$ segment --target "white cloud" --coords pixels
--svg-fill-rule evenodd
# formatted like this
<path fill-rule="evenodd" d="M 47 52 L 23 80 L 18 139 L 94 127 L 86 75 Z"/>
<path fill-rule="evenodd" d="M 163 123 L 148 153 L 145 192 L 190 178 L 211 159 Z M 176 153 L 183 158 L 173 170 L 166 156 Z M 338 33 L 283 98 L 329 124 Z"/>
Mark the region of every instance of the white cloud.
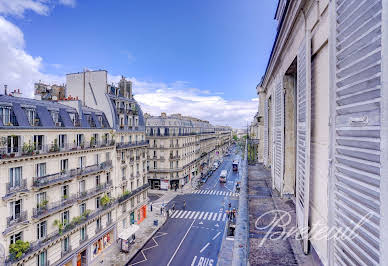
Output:
<path fill-rule="evenodd" d="M 59 0 L 59 3 L 67 6 L 74 7 L 75 7 L 76 3 L 76 0 Z"/>
<path fill-rule="evenodd" d="M 49 6 L 47 5 L 47 1 L 41 0 L 0 0 L 0 13 L 6 15 L 10 15 L 23 16 L 23 15 L 26 10 L 30 10 L 35 12 L 41 15 L 47 15 L 49 11 Z"/>
<path fill-rule="evenodd" d="M 3 86 L 7 83 L 9 90 L 18 89 L 22 89 L 24 95 L 29 97 L 33 95 L 33 83 L 42 80 L 43 82 L 54 83 L 64 83 L 64 77 L 42 73 L 43 61 L 41 57 L 34 57 L 25 52 L 24 48 L 25 44 L 23 34 L 19 28 L 4 18 L 0 16 L 0 80 Z"/>
<path fill-rule="evenodd" d="M 258 111 L 258 106 L 257 102 L 251 101 L 233 101 L 227 100 L 217 95 L 214 95 L 210 92 L 192 88 L 173 87 L 176 83 L 170 85 L 163 83 L 140 81 L 134 78 L 131 78 L 134 84 L 134 89 L 135 99 L 142 105 L 143 112 L 147 112 L 153 115 L 160 115 L 161 111 L 169 114 L 176 113 L 180 113 L 183 115 L 191 116 L 210 121 L 213 125 L 229 125 L 238 128 L 245 127 L 247 122 L 250 123 L 254 115 Z"/>
<path fill-rule="evenodd" d="M 25 11 L 29 10 L 41 15 L 48 15 L 52 7 L 57 3 L 67 6 L 71 7 L 75 7 L 76 3 L 76 0 L 60 0 L 56 1 L 50 0 L 0 0 L 0 14 L 7 15 L 12 15 L 20 17 L 23 17 Z"/>

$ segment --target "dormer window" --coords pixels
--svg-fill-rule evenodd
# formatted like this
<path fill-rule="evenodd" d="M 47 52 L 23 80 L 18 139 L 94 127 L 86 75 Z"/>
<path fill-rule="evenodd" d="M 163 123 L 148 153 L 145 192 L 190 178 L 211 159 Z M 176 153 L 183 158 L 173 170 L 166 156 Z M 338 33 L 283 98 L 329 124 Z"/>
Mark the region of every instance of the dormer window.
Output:
<path fill-rule="evenodd" d="M 1 108 L 0 106 L 0 115 L 4 126 L 5 125 L 9 125 L 10 123 L 11 109 L 10 107 L 6 107 L 2 106 Z"/>
<path fill-rule="evenodd" d="M 51 111 L 51 116 L 55 125 L 58 125 L 59 119 L 59 115 L 57 111 Z"/>
<path fill-rule="evenodd" d="M 73 126 L 77 126 L 78 124 L 78 119 L 76 113 L 69 113 L 70 118 L 72 122 Z"/>
<path fill-rule="evenodd" d="M 36 112 L 35 109 L 29 108 L 30 109 L 25 109 L 28 121 L 31 126 L 35 126 L 36 125 L 35 120 L 36 116 Z"/>
<path fill-rule="evenodd" d="M 102 128 L 103 127 L 104 127 L 103 123 L 103 119 L 101 115 L 96 116 L 98 117 L 98 120 Z"/>

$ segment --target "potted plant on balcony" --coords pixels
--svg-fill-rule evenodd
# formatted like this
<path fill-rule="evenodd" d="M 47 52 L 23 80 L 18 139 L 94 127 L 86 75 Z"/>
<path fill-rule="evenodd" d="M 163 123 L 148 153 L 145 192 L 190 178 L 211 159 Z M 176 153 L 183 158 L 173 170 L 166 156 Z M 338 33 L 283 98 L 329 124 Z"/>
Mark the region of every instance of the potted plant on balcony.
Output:
<path fill-rule="evenodd" d="M 53 224 L 53 225 L 58 227 L 58 231 L 61 236 L 64 226 L 65 225 L 61 222 L 59 221 L 61 220 L 56 219 Z"/>
<path fill-rule="evenodd" d="M 9 253 L 10 253 L 12 258 L 17 259 L 21 258 L 25 252 L 27 252 L 30 247 L 30 243 L 27 241 L 25 242 L 21 240 L 17 240 L 17 241 L 9 246 Z"/>
<path fill-rule="evenodd" d="M 43 200 L 39 205 L 38 203 L 38 208 L 41 209 L 45 209 L 47 207 L 48 201 L 49 200 Z"/>
<path fill-rule="evenodd" d="M 88 218 L 91 212 L 91 210 L 87 209 L 87 211 L 86 209 L 82 215 L 83 217 Z"/>
<path fill-rule="evenodd" d="M 54 140 L 50 149 L 50 152 L 58 152 L 59 150 L 58 142 L 57 139 L 54 139 Z"/>
<path fill-rule="evenodd" d="M 101 204 L 103 207 L 110 203 L 111 199 L 110 198 L 106 193 L 100 200 Z"/>
<path fill-rule="evenodd" d="M 90 140 L 90 147 L 93 147 L 93 149 L 96 145 L 96 140 L 94 136 L 92 136 Z"/>

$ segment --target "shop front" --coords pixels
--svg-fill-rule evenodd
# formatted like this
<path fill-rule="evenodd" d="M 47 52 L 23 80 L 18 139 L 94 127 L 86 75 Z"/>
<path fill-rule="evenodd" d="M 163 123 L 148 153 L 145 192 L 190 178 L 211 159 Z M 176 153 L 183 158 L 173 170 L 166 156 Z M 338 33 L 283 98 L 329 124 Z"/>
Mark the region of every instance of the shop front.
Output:
<path fill-rule="evenodd" d="M 148 206 L 144 205 L 142 207 L 137 210 L 137 217 L 138 215 L 137 223 L 140 224 L 146 217 L 146 213 L 147 207 Z"/>
<path fill-rule="evenodd" d="M 135 224 L 135 214 L 133 210 L 130 214 L 130 223 L 131 225 Z"/>
<path fill-rule="evenodd" d="M 161 189 L 161 180 L 157 179 L 148 179 L 150 186 L 151 189 Z"/>
<path fill-rule="evenodd" d="M 87 264 L 87 251 L 85 248 L 84 250 L 77 254 L 77 266 L 86 266 Z"/>
<path fill-rule="evenodd" d="M 160 180 L 160 189 L 163 190 L 168 190 L 169 181 L 167 180 Z"/>
<path fill-rule="evenodd" d="M 113 229 L 107 233 L 100 238 L 91 245 L 91 260 L 95 259 L 101 252 L 107 248 L 114 242 L 113 239 Z"/>
<path fill-rule="evenodd" d="M 179 180 L 171 180 L 170 183 L 170 187 L 172 190 L 176 188 L 175 187 L 179 188 Z"/>

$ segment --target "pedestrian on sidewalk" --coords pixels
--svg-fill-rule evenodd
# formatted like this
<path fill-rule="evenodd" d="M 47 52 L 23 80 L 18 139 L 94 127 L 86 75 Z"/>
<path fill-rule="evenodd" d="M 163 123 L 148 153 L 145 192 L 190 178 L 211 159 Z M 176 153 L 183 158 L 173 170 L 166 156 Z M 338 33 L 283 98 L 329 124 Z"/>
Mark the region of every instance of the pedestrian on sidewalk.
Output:
<path fill-rule="evenodd" d="M 175 203 L 173 203 L 173 204 L 172 208 L 174 213 L 175 210 Z"/>
<path fill-rule="evenodd" d="M 184 199 L 184 205 L 183 206 L 185 210 L 186 208 L 186 201 Z"/>
<path fill-rule="evenodd" d="M 151 213 L 152 211 L 152 203 L 151 201 L 150 208 Z"/>
<path fill-rule="evenodd" d="M 161 216 L 163 213 L 163 207 L 161 205 L 160 212 Z"/>
<path fill-rule="evenodd" d="M 175 187 L 175 193 L 177 190 L 177 185 L 175 183 L 174 189 Z"/>

